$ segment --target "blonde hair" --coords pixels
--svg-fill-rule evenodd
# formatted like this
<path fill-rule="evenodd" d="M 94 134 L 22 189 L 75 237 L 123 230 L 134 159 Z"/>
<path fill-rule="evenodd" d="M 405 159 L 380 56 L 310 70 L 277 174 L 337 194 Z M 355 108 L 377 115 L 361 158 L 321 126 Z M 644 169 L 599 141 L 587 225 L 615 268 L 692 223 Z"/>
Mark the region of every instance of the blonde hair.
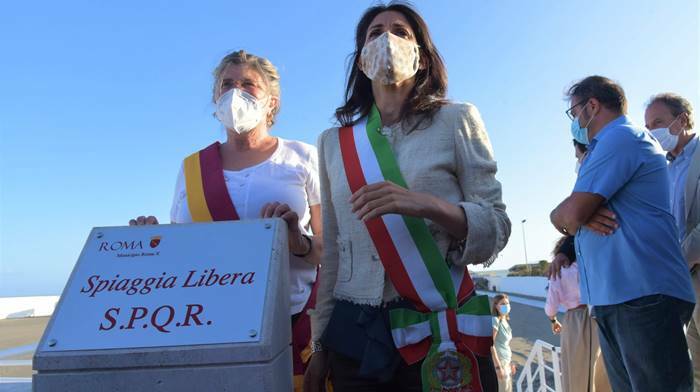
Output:
<path fill-rule="evenodd" d="M 230 53 L 223 58 L 213 72 L 214 81 L 212 95 L 212 101 L 215 101 L 217 89 L 220 85 L 222 75 L 228 65 L 246 65 L 260 74 L 265 82 L 268 94 L 277 98 L 278 102 L 269 115 L 267 121 L 268 127 L 274 124 L 276 115 L 280 112 L 280 77 L 277 69 L 268 59 L 248 53 L 243 50 L 239 50 Z"/>

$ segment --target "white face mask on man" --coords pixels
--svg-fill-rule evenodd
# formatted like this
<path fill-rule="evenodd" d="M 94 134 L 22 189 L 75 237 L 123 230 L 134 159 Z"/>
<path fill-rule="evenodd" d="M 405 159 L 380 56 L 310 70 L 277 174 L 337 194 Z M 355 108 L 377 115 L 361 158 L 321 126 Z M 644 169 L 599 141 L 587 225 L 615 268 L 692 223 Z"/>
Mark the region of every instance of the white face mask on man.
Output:
<path fill-rule="evenodd" d="M 216 102 L 216 117 L 226 128 L 234 131 L 240 134 L 249 132 L 257 126 L 266 117 L 267 99 L 260 100 L 251 94 L 238 88 L 233 88 L 222 95 Z"/>
<path fill-rule="evenodd" d="M 670 130 L 670 128 L 676 121 L 678 118 L 677 116 L 669 125 L 668 127 L 662 128 L 657 128 L 650 131 L 650 132 L 657 140 L 660 144 L 664 151 L 672 151 L 677 147 L 679 139 L 679 135 L 673 135 Z"/>
<path fill-rule="evenodd" d="M 376 81 L 384 85 L 399 83 L 412 77 L 417 73 L 419 66 L 419 50 L 418 45 L 414 42 L 400 37 L 388 32 L 384 32 L 364 46 L 361 52 L 361 69 L 369 79 Z"/>

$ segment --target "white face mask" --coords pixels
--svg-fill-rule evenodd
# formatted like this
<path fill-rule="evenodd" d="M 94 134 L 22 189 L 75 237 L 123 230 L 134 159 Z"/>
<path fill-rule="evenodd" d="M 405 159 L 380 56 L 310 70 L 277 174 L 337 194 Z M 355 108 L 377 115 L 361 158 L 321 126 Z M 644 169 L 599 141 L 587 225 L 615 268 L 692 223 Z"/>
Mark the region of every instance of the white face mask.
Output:
<path fill-rule="evenodd" d="M 670 123 L 668 127 L 663 128 L 659 128 L 651 130 L 650 132 L 659 142 L 664 151 L 671 151 L 675 149 L 677 145 L 679 140 L 679 136 L 671 134 L 670 127 L 676 122 L 677 118 Z"/>
<path fill-rule="evenodd" d="M 233 88 L 221 96 L 216 103 L 216 117 L 226 128 L 234 131 L 240 134 L 248 132 L 255 128 L 264 118 L 266 114 L 266 101 L 259 100 L 251 94 L 237 88 Z"/>
<path fill-rule="evenodd" d="M 369 79 L 373 80 L 385 85 L 399 83 L 412 77 L 417 73 L 419 66 L 419 49 L 416 43 L 397 36 L 388 32 L 384 32 L 364 46 L 361 52 L 361 69 Z"/>

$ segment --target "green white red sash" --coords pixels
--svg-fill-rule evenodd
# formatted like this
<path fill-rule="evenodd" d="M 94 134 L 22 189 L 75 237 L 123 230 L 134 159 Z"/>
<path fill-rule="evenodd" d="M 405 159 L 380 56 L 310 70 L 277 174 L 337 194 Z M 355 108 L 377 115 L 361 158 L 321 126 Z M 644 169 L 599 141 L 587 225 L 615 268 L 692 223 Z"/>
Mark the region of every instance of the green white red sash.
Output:
<path fill-rule="evenodd" d="M 227 189 L 223 172 L 223 167 L 219 151 L 220 142 L 215 142 L 206 148 L 187 157 L 184 161 L 184 171 L 188 206 L 193 222 L 204 222 L 234 220 L 240 219 Z"/>
<path fill-rule="evenodd" d="M 429 355 L 433 357 L 439 353 L 457 351 L 469 361 L 468 388 L 455 390 L 481 391 L 481 387 L 474 353 L 487 357 L 492 343 L 491 317 L 488 298 L 484 296 L 475 296 L 461 306 L 457 306 L 473 293 L 474 286 L 466 267 L 448 266 L 423 219 L 395 214 L 387 214 L 366 222 L 366 226 L 388 276 L 401 296 L 411 301 L 418 311 L 398 309 L 391 311 L 391 325 L 394 341 L 402 356 L 410 365 Z M 387 181 L 408 189 L 388 140 L 380 133 L 382 126 L 378 109 L 373 106 L 368 117 L 360 121 L 353 127 L 344 127 L 339 130 L 339 139 L 346 176 L 352 193 L 356 192 L 365 185 Z M 423 367 L 424 391 L 442 390 L 426 383 L 430 372 L 436 370 L 426 368 L 427 359 Z"/>

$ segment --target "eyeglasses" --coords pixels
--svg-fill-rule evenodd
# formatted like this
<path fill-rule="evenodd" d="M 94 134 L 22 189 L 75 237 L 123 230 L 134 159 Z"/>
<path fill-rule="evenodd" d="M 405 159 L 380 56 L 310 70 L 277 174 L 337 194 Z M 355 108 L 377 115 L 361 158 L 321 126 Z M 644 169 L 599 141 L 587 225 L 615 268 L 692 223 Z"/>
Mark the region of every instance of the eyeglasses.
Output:
<path fill-rule="evenodd" d="M 574 105 L 565 111 L 565 113 L 568 117 L 569 119 L 573 121 L 575 117 L 573 113 L 574 108 L 575 108 L 588 102 L 587 99 L 586 101 L 582 101 L 577 104 Z"/>

